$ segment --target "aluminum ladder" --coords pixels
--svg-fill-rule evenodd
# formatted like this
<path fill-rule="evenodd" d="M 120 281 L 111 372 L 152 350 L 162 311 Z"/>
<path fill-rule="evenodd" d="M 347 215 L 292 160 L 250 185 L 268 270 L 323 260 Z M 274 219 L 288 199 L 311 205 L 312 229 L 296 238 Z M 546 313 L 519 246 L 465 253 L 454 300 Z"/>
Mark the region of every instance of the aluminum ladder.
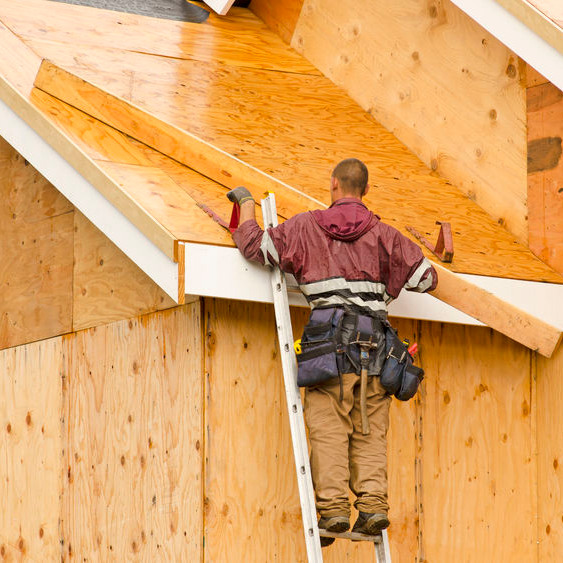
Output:
<path fill-rule="evenodd" d="M 285 276 L 279 267 L 272 268 L 271 280 L 277 330 L 291 433 L 301 507 L 304 533 L 309 563 L 322 563 L 323 559 L 320 544 L 320 536 L 348 539 L 355 541 L 370 541 L 374 543 L 377 563 L 391 563 L 388 539 L 386 530 L 375 536 L 367 536 L 351 532 L 333 533 L 323 530 L 319 532 L 313 487 L 300 391 L 297 385 L 297 370 L 286 280 Z M 264 224 L 264 229 L 278 225 L 274 193 L 270 193 L 261 202 Z"/>

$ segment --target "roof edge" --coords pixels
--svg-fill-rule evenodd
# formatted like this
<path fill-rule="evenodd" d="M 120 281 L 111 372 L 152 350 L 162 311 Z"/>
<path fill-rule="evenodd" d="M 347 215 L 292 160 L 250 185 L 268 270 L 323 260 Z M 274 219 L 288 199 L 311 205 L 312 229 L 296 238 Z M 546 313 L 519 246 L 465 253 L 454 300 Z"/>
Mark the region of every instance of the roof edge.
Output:
<path fill-rule="evenodd" d="M 141 231 L 74 168 L 40 135 L 4 101 L 0 98 L 0 135 L 31 164 L 81 212 L 177 303 L 182 303 L 184 299 L 183 282 L 184 265 L 182 259 L 182 253 L 178 253 L 179 262 L 175 262 Z"/>
<path fill-rule="evenodd" d="M 436 264 L 442 277 L 434 294 L 421 294 L 403 291 L 397 300 L 392 303 L 388 311 L 391 316 L 442 322 L 481 326 L 485 324 L 549 358 L 562 338 L 563 328 L 552 324 L 555 319 L 563 319 L 563 285 L 481 276 L 455 274 Z M 244 259 L 237 249 L 193 243 L 185 243 L 185 288 L 187 294 L 268 303 L 273 303 L 268 269 Z M 288 276 L 289 302 L 293 306 L 309 307 L 292 277 Z M 544 321 L 528 311 L 538 310 L 547 315 Z M 524 296 L 527 310 L 522 309 Z M 445 303 L 444 298 L 456 305 Z"/>

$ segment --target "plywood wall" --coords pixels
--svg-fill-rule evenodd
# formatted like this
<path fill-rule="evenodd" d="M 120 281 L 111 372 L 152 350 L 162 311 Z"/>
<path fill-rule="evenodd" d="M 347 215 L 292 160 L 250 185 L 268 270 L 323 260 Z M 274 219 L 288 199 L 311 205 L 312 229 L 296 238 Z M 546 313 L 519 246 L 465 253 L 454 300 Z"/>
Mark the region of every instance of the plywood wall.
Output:
<path fill-rule="evenodd" d="M 391 3 L 380 0 L 305 0 L 291 44 L 337 84 L 341 86 L 367 111 L 392 132 L 431 168 L 454 183 L 522 241 L 527 242 L 525 89 L 521 81 L 521 65 L 514 54 L 449 1 L 403 0 Z"/>
<path fill-rule="evenodd" d="M 542 259 L 558 271 L 563 273 L 563 162 L 562 149 L 563 127 L 563 92 L 553 85 L 532 72 L 531 80 L 527 89 L 528 175 L 529 239 L 530 248 Z"/>
<path fill-rule="evenodd" d="M 50 340 L 0 351 L 0 495 L 1 499 L 0 520 L 0 561 L 58 561 L 60 557 L 60 535 L 59 524 L 63 466 L 62 450 L 63 446 L 61 418 L 62 406 L 62 395 L 61 376 L 63 365 L 63 348 L 61 338 L 55 338 Z"/>
<path fill-rule="evenodd" d="M 171 307 L 175 303 L 106 237 L 79 212 L 44 178 L 8 144 L 0 137 L 0 253 L 2 257 L 0 265 L 0 349 L 6 348 Z"/>
<path fill-rule="evenodd" d="M 539 561 L 559 561 L 563 552 L 563 431 L 563 346 L 557 352 L 550 361 L 541 357 L 537 357 L 537 439 L 538 461 L 538 527 Z"/>
<path fill-rule="evenodd" d="M 121 319 L 132 318 L 146 313 L 175 306 L 172 299 L 162 290 L 80 212 L 74 211 L 74 266 L 73 289 L 73 330 L 75 331 Z"/>
<path fill-rule="evenodd" d="M 536 522 L 537 511 L 536 466 L 535 380 L 532 375 L 532 352 L 488 329 L 403 320 L 397 323 L 401 334 L 420 341 L 422 364 L 428 374 L 419 398 L 409 403 L 392 402 L 389 442 L 389 472 L 391 519 L 390 537 L 394 561 L 537 561 Z M 205 521 L 206 561 L 255 560 L 305 561 L 305 556 L 291 449 L 271 306 L 212 300 L 206 300 L 208 388 L 206 407 L 207 447 L 205 477 L 206 513 Z M 373 561 L 372 549 L 340 541 L 324 551 L 326 561 Z M 294 328 L 297 333 L 305 317 L 298 311 Z"/>
<path fill-rule="evenodd" d="M 0 137 L 0 257 L 0 349 L 65 333 L 72 329 L 72 253 L 73 207 L 47 181 Z"/>
<path fill-rule="evenodd" d="M 199 302 L 167 311 L 83 331 L 65 338 L 65 471 L 62 520 L 65 559 L 116 561 L 138 559 L 148 561 L 200 561 L 202 545 L 202 365 L 200 310 Z"/>

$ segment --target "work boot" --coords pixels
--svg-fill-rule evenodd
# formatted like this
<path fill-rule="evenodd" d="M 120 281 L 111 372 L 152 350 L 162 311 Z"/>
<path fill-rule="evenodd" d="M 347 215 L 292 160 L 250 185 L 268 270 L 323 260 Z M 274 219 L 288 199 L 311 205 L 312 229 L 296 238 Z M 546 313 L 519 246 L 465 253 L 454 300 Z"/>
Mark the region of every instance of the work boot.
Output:
<path fill-rule="evenodd" d="M 377 534 L 388 527 L 390 523 L 386 513 L 366 513 L 360 511 L 358 518 L 355 523 L 352 530 L 353 533 L 359 533 L 372 536 Z"/>
<path fill-rule="evenodd" d="M 350 527 L 349 517 L 345 516 L 334 516 L 332 517 L 321 517 L 318 523 L 318 527 L 327 531 L 335 533 L 342 533 L 347 531 Z M 320 539 L 321 547 L 325 547 L 330 545 L 335 542 L 335 538 L 321 537 Z"/>

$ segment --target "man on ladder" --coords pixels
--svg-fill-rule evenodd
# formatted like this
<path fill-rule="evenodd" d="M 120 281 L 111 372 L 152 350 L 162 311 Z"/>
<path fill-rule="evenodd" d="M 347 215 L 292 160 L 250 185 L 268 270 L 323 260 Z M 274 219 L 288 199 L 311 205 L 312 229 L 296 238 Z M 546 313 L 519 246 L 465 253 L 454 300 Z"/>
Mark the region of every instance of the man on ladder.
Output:
<path fill-rule="evenodd" d="M 256 221 L 254 199 L 246 188 L 240 187 L 228 193 L 229 200 L 240 204 L 240 223 L 233 235 L 237 247 L 247 259 L 280 267 L 283 271 L 294 275 L 312 310 L 310 319 L 302 339 L 302 352 L 299 356 L 299 384 L 306 387 L 304 408 L 311 448 L 311 466 L 320 529 L 335 533 L 346 532 L 350 527 L 349 486 L 356 497 L 354 505 L 360 512 L 351 532 L 373 536 L 388 527 L 386 434 L 388 429 L 390 396 L 381 384 L 378 376 L 385 360 L 385 327 L 388 303 L 398 296 L 402 288 L 420 292 L 433 290 L 437 283 L 437 274 L 418 246 L 392 227 L 383 223 L 361 202 L 369 189 L 367 168 L 361 161 L 351 158 L 339 163 L 332 172 L 330 183 L 331 208 L 298 214 L 280 225 L 263 231 Z M 334 537 L 321 537 L 321 545 L 326 546 L 334 542 Z"/>

